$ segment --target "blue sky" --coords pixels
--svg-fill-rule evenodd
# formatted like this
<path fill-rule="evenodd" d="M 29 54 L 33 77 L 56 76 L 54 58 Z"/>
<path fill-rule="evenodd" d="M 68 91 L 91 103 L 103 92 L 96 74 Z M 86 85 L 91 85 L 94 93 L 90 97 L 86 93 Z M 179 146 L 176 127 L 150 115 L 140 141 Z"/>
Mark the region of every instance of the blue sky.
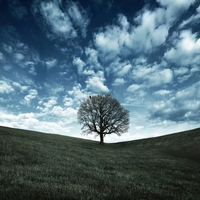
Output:
<path fill-rule="evenodd" d="M 32 0 L 18 0 L 8 1 L 0 0 L 0 125 L 79 137 L 83 137 L 87 139 L 94 139 L 94 135 L 86 136 L 81 135 L 81 127 L 77 122 L 77 111 L 81 102 L 90 95 L 107 92 L 119 100 L 124 107 L 130 111 L 130 127 L 129 132 L 124 134 L 120 137 L 113 135 L 106 136 L 105 142 L 116 142 L 157 136 L 199 127 L 200 115 L 200 2 L 193 0 L 156 0 L 152 1 L 128 0 L 123 1 L 117 0 L 102 0 L 74 1 L 52 0 L 48 1 Z"/>

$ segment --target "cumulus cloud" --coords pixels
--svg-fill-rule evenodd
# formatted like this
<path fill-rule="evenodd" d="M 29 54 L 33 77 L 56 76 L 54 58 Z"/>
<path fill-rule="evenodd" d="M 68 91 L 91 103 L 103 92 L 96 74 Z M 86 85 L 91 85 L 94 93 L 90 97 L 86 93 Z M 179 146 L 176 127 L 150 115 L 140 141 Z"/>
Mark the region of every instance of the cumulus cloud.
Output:
<path fill-rule="evenodd" d="M 44 30 L 48 30 L 47 35 L 51 38 L 55 38 L 55 36 L 57 36 L 61 38 L 59 39 L 77 38 L 79 34 L 78 33 L 79 30 L 84 38 L 87 34 L 87 27 L 89 23 L 89 19 L 87 15 L 87 13 L 81 6 L 81 5 L 72 1 L 67 2 L 62 4 L 61 1 L 59 1 L 55 0 L 42 2 L 35 0 L 32 7 L 33 12 L 36 18 L 40 18 L 39 12 L 42 16 L 42 20 L 40 20 L 41 26 L 43 26 Z"/>
<path fill-rule="evenodd" d="M 75 122 L 76 122 L 76 115 L 77 111 L 73 108 L 68 106 L 72 106 L 73 102 L 71 98 L 68 98 L 66 97 L 63 99 L 64 105 L 60 104 L 59 106 L 58 103 L 58 97 L 56 97 L 52 96 L 47 99 L 43 99 L 38 102 L 37 110 L 41 111 L 39 112 L 41 113 L 36 113 L 36 117 L 39 119 L 47 121 L 51 120 L 56 121 L 62 121 L 66 123 L 64 124 L 69 124 Z"/>
<path fill-rule="evenodd" d="M 2 51 L 5 52 L 6 52 L 3 56 L 2 62 L 4 70 L 9 71 L 12 69 L 12 74 L 15 73 L 15 78 L 17 78 L 17 74 L 22 73 L 28 75 L 30 75 L 29 74 L 34 76 L 38 74 L 37 73 L 36 68 L 35 68 L 40 61 L 38 53 L 34 50 L 28 47 L 28 45 L 21 42 L 19 38 L 12 37 L 10 36 L 18 34 L 14 31 L 10 33 L 6 42 L 8 43 L 2 43 Z M 19 75 L 22 76 L 22 75 L 23 74 Z M 21 68 L 23 69 L 18 69 Z"/>
<path fill-rule="evenodd" d="M 171 27 L 173 27 L 178 20 L 181 15 L 194 3 L 194 0 L 186 1 L 171 1 L 158 0 L 160 7 L 151 10 L 146 7 L 138 12 L 132 23 L 127 20 L 127 17 L 122 14 L 118 15 L 118 18 L 116 23 L 112 25 L 108 25 L 100 30 L 99 33 L 94 33 L 94 43 L 100 54 L 102 61 L 111 61 L 119 55 L 126 57 L 134 53 L 137 54 L 141 53 L 144 54 L 148 54 L 153 52 L 157 50 L 156 48 L 160 46 L 165 43 L 169 35 L 169 31 Z"/>
<path fill-rule="evenodd" d="M 20 64 L 24 59 L 26 57 L 22 54 L 24 53 L 17 52 L 13 54 L 13 59 L 14 57 L 15 62 Z"/>
<path fill-rule="evenodd" d="M 9 81 L 4 80 L 0 80 L 0 94 L 8 94 L 14 92 L 14 88 L 12 86 L 9 82 Z"/>
<path fill-rule="evenodd" d="M 94 43 L 96 47 L 100 53 L 102 61 L 110 61 L 116 57 L 121 51 L 124 52 L 123 46 L 125 38 L 126 37 L 128 33 L 129 23 L 124 15 L 120 14 L 121 15 L 118 15 L 117 25 L 110 25 L 105 28 L 105 31 L 100 31 L 99 33 L 95 34 L 94 35 Z"/>
<path fill-rule="evenodd" d="M 66 97 L 69 98 L 73 99 L 73 102 L 74 106 L 79 106 L 79 105 L 82 101 L 88 97 L 87 92 L 84 92 L 86 91 L 82 88 L 81 84 L 75 84 L 72 89 L 68 91 L 68 95 L 70 95 Z"/>
<path fill-rule="evenodd" d="M 28 106 L 31 102 L 31 100 L 35 99 L 37 97 L 38 93 L 39 92 L 35 89 L 30 89 L 29 94 L 24 97 L 25 102 Z"/>
<path fill-rule="evenodd" d="M 51 111 L 50 113 L 55 116 L 58 117 L 67 118 L 65 119 L 69 122 L 67 123 L 73 123 L 71 122 L 76 121 L 77 111 L 74 109 L 70 107 L 65 109 L 66 108 L 62 108 L 61 106 L 54 106 Z"/>
<path fill-rule="evenodd" d="M 13 82 L 12 84 L 14 87 L 22 92 L 24 92 L 28 90 L 28 86 L 23 85 L 18 82 Z"/>
<path fill-rule="evenodd" d="M 161 67 L 161 65 L 154 63 L 156 64 L 142 65 L 136 65 L 132 71 L 133 79 L 138 81 L 139 82 L 143 82 L 144 87 L 155 87 L 160 86 L 164 84 L 172 84 L 173 80 L 173 71 L 170 69 L 166 69 Z"/>
<path fill-rule="evenodd" d="M 48 70 L 56 66 L 57 63 L 57 59 L 51 58 L 53 59 L 48 59 L 45 63 L 47 67 Z"/>
<path fill-rule="evenodd" d="M 123 66 L 118 73 L 118 76 L 122 77 L 126 75 L 130 70 L 132 68 L 131 64 L 126 64 L 128 65 Z"/>
<path fill-rule="evenodd" d="M 94 77 L 89 77 L 87 81 L 86 79 L 86 84 L 87 84 L 86 88 L 92 90 L 94 92 L 98 93 L 105 92 L 109 92 L 109 91 L 108 87 L 104 85 L 105 79 L 104 77 L 92 76 Z"/>
<path fill-rule="evenodd" d="M 165 42 L 168 35 L 169 26 L 165 24 L 165 19 L 163 16 L 164 9 L 159 8 L 155 11 L 153 11 L 145 10 L 142 14 L 141 12 L 135 20 L 138 25 L 139 26 L 133 27 L 132 28 L 132 29 L 125 41 L 125 45 L 130 49 L 137 53 L 149 53 L 153 51 L 154 51 L 155 47 L 159 46 Z M 137 39 L 140 38 L 139 40 Z"/>
<path fill-rule="evenodd" d="M 3 50 L 7 52 L 8 53 L 12 53 L 13 49 L 13 47 L 11 45 L 4 43 L 2 45 Z"/>
<path fill-rule="evenodd" d="M 192 33 L 191 30 L 183 30 L 178 37 L 173 40 L 174 45 L 171 49 L 166 52 L 164 56 L 165 56 L 166 60 L 179 66 L 186 67 L 194 65 L 198 65 L 199 62 L 200 64 L 200 54 L 199 56 L 200 48 L 200 39 L 198 38 L 196 33 Z"/>
<path fill-rule="evenodd" d="M 147 87 L 153 87 L 160 86 L 164 84 L 171 84 L 173 80 L 173 73 L 171 69 L 162 69 L 164 70 L 159 70 L 154 73 L 152 73 L 145 77 L 145 79 L 147 83 Z"/>
<path fill-rule="evenodd" d="M 73 104 L 73 99 L 66 96 L 65 96 L 63 100 L 64 105 L 67 107 L 74 105 Z"/>
<path fill-rule="evenodd" d="M 24 64 L 30 74 L 34 76 L 38 74 L 37 73 L 35 67 L 35 63 L 31 62 L 27 62 Z"/>
<path fill-rule="evenodd" d="M 158 0 L 156 1 L 160 3 L 160 5 L 162 5 L 165 9 L 165 16 L 167 23 L 175 23 L 177 20 L 183 13 L 185 11 L 196 1 L 194 0 L 179 0 L 175 1 L 171 0 L 166 1 L 164 0 Z"/>
<path fill-rule="evenodd" d="M 117 13 L 113 6 L 108 6 L 110 1 L 106 3 L 98 0 L 99 4 L 90 2 L 98 7 L 94 8 L 88 4 L 87 10 L 81 7 L 86 5 L 79 1 L 69 1 L 53 0 L 47 1 L 33 0 L 32 5 L 32 12 L 37 25 L 43 32 L 38 31 L 32 42 L 23 37 L 26 32 L 13 25 L 3 27 L 1 31 L 0 58 L 2 69 L 0 76 L 0 101 L 5 109 L 12 109 L 13 114 L 0 113 L 0 121 L 5 125 L 11 125 L 15 127 L 26 128 L 62 133 L 69 130 L 70 125 L 76 122 L 76 113 L 80 103 L 90 95 L 105 92 L 109 92 L 120 99 L 123 105 L 130 108 L 132 131 L 145 134 L 150 126 L 162 126 L 166 127 L 170 124 L 174 124 L 185 121 L 191 124 L 199 119 L 199 82 L 195 84 L 199 79 L 200 47 L 198 27 L 200 16 L 200 7 L 196 0 L 171 0 L 167 1 L 159 0 L 153 3 L 144 5 L 137 13 L 126 13 L 126 5 L 123 13 Z M 19 0 L 8 3 L 10 7 L 9 13 L 22 23 L 32 22 L 23 7 Z M 94 11 L 106 5 L 112 15 L 108 19 L 102 18 Z M 44 46 L 52 48 L 44 51 L 36 41 L 44 42 Z M 32 33 L 36 30 L 34 26 L 27 33 L 32 40 Z M 46 35 L 51 41 L 41 39 Z M 90 22 L 90 34 L 86 33 Z M 155 120 L 153 124 L 144 120 Z M 12 98 L 16 101 L 19 105 L 14 104 Z M 104 21 L 104 26 L 98 26 Z M 129 132 L 127 137 L 132 138 Z M 37 48 L 37 52 L 31 48 Z M 188 88 L 187 84 L 193 84 Z M 149 112 L 149 118 L 145 115 Z M 194 7 L 189 7 L 194 3 Z M 89 20 L 89 16 L 94 17 Z M 4 78 L 9 76 L 9 80 Z M 15 114 L 20 112 L 25 114 Z M 26 109 L 31 111 L 27 113 Z M 23 19 L 27 16 L 26 21 Z"/>
<path fill-rule="evenodd" d="M 79 27 L 81 31 L 83 37 L 86 37 L 87 33 L 87 27 L 89 23 L 89 19 L 87 15 L 87 12 L 79 7 L 78 6 L 76 3 L 72 2 L 71 2 L 69 7 L 68 9 L 68 13 L 73 22 L 75 26 Z"/>
<path fill-rule="evenodd" d="M 50 133 L 56 133 L 65 134 L 70 132 L 70 128 L 68 121 L 60 119 L 56 121 L 50 121 L 44 120 L 46 119 L 41 120 L 38 114 L 30 112 L 31 113 L 24 113 L 18 114 L 6 113 L 2 111 L 0 111 L 0 123 L 1 125 L 11 127 L 29 130 L 35 130 Z"/>
<path fill-rule="evenodd" d="M 170 94 L 172 92 L 168 90 L 159 90 L 153 93 L 156 95 L 161 95 L 161 96 Z"/>
<path fill-rule="evenodd" d="M 77 68 L 77 71 L 79 75 L 81 75 L 83 71 L 84 66 L 85 68 L 86 63 L 79 58 L 81 57 L 77 57 L 73 59 L 73 66 L 74 64 Z"/>
<path fill-rule="evenodd" d="M 137 130 L 140 130 L 144 128 L 144 126 L 135 126 L 136 131 Z"/>
<path fill-rule="evenodd" d="M 0 52 L 0 61 L 4 61 L 4 56 L 2 52 Z"/>
<path fill-rule="evenodd" d="M 85 49 L 86 58 L 87 56 L 87 61 L 86 61 L 89 67 L 89 69 L 100 69 L 101 67 L 101 65 L 98 60 L 98 51 L 92 48 L 88 47 Z"/>
<path fill-rule="evenodd" d="M 46 22 L 50 27 L 52 32 L 59 36 L 66 38 L 73 37 L 71 38 L 77 37 L 77 33 L 73 26 L 73 25 L 68 15 L 60 9 L 59 3 L 56 1 L 51 1 L 47 2 L 41 2 L 40 5 L 40 11 L 44 18 Z"/>
<path fill-rule="evenodd" d="M 164 58 L 165 58 L 167 62 L 172 64 L 175 66 L 174 73 L 177 79 L 180 83 L 184 82 L 194 75 L 196 73 L 200 71 L 199 67 L 200 59 L 200 53 L 199 55 L 200 49 L 200 40 L 197 35 L 197 33 L 192 33 L 192 31 L 190 30 L 182 30 L 179 35 L 175 36 L 172 40 L 173 44 L 171 48 L 164 54 Z"/>
<path fill-rule="evenodd" d="M 50 97 L 47 102 L 43 102 L 43 106 L 44 104 L 45 108 L 50 109 L 55 105 L 57 104 L 57 99 L 59 98 L 55 97 Z"/>
<path fill-rule="evenodd" d="M 126 77 L 130 71 L 132 67 L 132 65 L 131 65 L 129 60 L 124 59 L 118 56 L 119 57 L 117 57 L 113 60 L 112 61 L 110 64 L 111 65 L 106 66 L 105 69 L 108 75 L 112 75 L 111 74 L 115 77 L 119 78 Z"/>
<path fill-rule="evenodd" d="M 126 81 L 125 82 L 124 78 L 116 78 L 113 83 L 112 85 L 115 86 L 123 85 Z"/>
<path fill-rule="evenodd" d="M 95 36 L 95 44 L 97 48 L 98 48 L 102 55 L 102 57 L 105 57 L 107 61 L 112 59 L 118 54 L 119 50 L 118 39 L 117 37 L 113 37 L 113 33 L 118 32 L 111 29 L 109 29 L 105 32 L 101 32 Z"/>
<path fill-rule="evenodd" d="M 200 100 L 200 94 L 199 90 L 200 86 L 200 82 L 198 82 L 186 88 L 179 91 L 172 97 L 167 101 L 160 101 L 155 103 L 150 109 L 150 117 L 160 119 L 161 121 L 168 120 L 177 122 L 182 121 L 193 121 L 197 122 L 199 121 L 200 111 L 200 103 L 199 98 Z"/>
<path fill-rule="evenodd" d="M 141 88 L 141 86 L 137 84 L 133 84 L 131 85 L 127 88 L 128 93 L 129 92 L 134 92 L 140 88 Z"/>
<path fill-rule="evenodd" d="M 200 16 L 200 7 L 199 5 L 196 9 L 196 13 L 195 13 L 190 17 L 182 22 L 179 26 L 180 30 L 181 29 L 185 28 L 190 25 L 195 25 L 199 22 Z"/>

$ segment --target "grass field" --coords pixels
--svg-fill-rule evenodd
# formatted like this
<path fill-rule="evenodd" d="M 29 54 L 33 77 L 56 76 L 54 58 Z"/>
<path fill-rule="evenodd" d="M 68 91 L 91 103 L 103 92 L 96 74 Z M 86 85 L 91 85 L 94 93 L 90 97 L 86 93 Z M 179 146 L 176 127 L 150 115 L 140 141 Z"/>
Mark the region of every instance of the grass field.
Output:
<path fill-rule="evenodd" d="M 118 199 L 122 200 L 125 199 L 168 199 L 172 200 L 185 199 L 197 200 L 200 199 L 200 129 L 193 130 L 160 137 L 120 143 L 100 145 L 98 142 L 56 135 L 23 130 L 0 127 L 0 200 L 19 199 L 90 199 L 107 199 L 111 200 Z"/>

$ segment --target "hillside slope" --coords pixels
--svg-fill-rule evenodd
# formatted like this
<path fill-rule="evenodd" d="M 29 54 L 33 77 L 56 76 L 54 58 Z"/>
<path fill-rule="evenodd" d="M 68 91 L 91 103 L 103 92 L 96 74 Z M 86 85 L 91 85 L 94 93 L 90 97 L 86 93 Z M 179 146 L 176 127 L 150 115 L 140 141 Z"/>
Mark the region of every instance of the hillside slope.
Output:
<path fill-rule="evenodd" d="M 139 148 L 139 147 L 151 150 L 154 150 L 162 152 L 170 155 L 184 158 L 191 159 L 197 162 L 200 162 L 200 128 L 195 129 L 182 132 L 167 135 L 153 138 L 149 138 L 140 140 L 125 142 L 117 143 L 116 145 L 130 148 L 132 146 L 135 148 Z"/>
<path fill-rule="evenodd" d="M 101 145 L 97 142 L 81 139 L 63 136 L 36 132 L 32 131 L 0 127 L 0 193 L 1 199 L 198 199 L 200 193 L 200 129 L 192 130 L 160 137 L 112 144 Z"/>

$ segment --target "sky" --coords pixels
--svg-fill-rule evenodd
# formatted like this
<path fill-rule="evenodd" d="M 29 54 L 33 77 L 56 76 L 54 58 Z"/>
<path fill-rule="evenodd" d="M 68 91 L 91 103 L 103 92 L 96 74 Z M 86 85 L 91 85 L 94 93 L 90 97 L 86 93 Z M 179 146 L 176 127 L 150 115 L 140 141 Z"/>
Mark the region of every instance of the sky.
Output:
<path fill-rule="evenodd" d="M 100 140 L 92 135 L 87 136 L 81 135 L 81 126 L 77 121 L 77 111 L 82 101 L 92 95 L 104 93 L 109 93 L 120 102 L 122 106 L 130 111 L 130 129 L 120 137 L 115 134 L 105 136 L 105 142 L 118 142 L 158 136 L 200 127 L 200 0 L 194 0 L 76 0 L 42 0 L 0 0 L 0 125 L 9 127 L 33 130 L 95 140 Z"/>

